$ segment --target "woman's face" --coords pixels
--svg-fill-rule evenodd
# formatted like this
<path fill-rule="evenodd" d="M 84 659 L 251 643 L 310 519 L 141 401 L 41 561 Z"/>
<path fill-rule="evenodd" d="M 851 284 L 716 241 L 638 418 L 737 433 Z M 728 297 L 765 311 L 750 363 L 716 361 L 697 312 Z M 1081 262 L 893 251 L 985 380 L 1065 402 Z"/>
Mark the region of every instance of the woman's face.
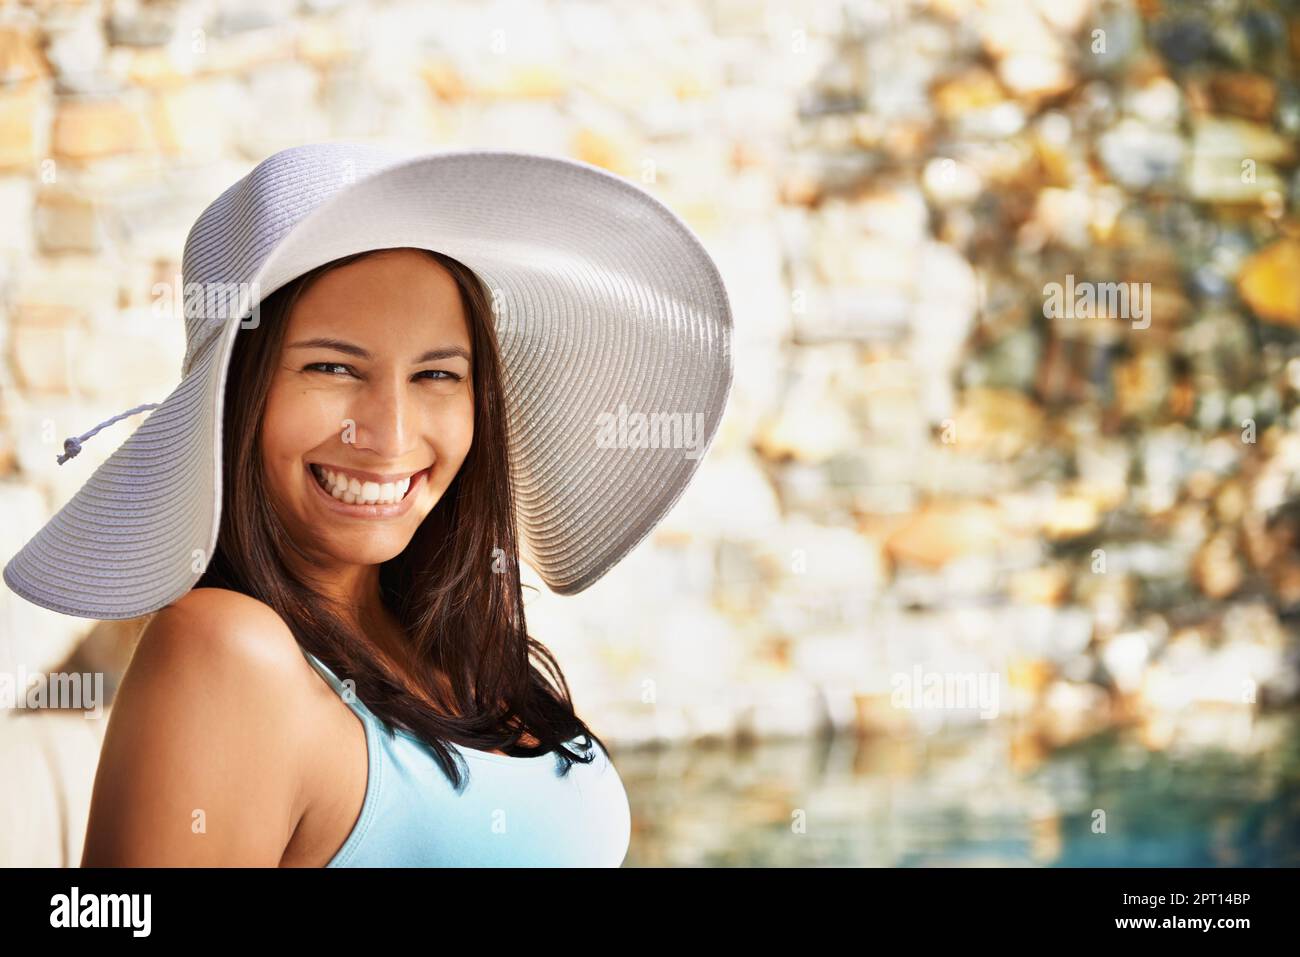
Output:
<path fill-rule="evenodd" d="M 405 249 L 381 251 L 325 273 L 301 295 L 290 313 L 280 355 L 270 386 L 262 429 L 261 452 L 270 494 L 291 536 L 324 564 L 377 564 L 400 554 L 451 483 L 468 453 L 473 435 L 474 393 L 471 378 L 471 337 L 456 284 L 450 273 L 424 252 Z"/>

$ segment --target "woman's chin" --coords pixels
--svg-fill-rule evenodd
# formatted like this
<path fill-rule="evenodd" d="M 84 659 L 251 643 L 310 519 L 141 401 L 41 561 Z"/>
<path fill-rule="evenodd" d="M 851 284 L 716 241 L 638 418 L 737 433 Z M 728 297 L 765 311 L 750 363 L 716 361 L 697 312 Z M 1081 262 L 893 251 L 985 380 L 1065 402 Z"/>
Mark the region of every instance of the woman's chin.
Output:
<path fill-rule="evenodd" d="M 305 541 L 307 554 L 322 556 L 320 560 L 339 565 L 371 565 L 387 561 L 402 553 L 409 544 L 420 522 L 416 515 L 408 514 L 404 522 L 367 523 L 343 522 L 329 527 L 314 519 L 298 525 Z"/>
<path fill-rule="evenodd" d="M 338 565 L 375 565 L 388 561 L 401 554 L 409 543 L 409 537 L 399 538 L 390 534 L 379 536 L 372 534 L 363 540 L 358 536 L 351 536 L 355 541 L 348 541 L 348 536 L 341 535 L 337 538 L 319 538 L 313 545 L 311 553 L 323 556 L 325 560 Z"/>

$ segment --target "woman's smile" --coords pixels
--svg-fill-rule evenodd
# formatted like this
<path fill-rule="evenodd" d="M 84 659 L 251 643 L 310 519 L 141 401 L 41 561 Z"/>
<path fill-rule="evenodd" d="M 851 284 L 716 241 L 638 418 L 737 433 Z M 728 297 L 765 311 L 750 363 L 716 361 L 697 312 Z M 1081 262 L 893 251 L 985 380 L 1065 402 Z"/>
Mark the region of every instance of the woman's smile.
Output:
<path fill-rule="evenodd" d="M 309 462 L 306 471 L 309 482 L 317 491 L 317 497 L 335 514 L 356 518 L 385 519 L 400 517 L 409 512 L 416 498 L 428 479 L 432 466 L 393 481 L 378 482 L 362 474 Z"/>

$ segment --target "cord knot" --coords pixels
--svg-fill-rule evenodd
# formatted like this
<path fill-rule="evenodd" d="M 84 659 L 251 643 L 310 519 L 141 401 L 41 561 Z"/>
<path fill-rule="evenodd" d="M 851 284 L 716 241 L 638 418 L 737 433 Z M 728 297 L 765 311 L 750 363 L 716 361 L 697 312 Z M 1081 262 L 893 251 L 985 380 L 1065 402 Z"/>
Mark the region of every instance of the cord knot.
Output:
<path fill-rule="evenodd" d="M 128 410 L 102 422 L 89 431 L 81 435 L 67 438 L 64 442 L 64 454 L 57 456 L 57 462 L 61 465 L 78 454 L 82 448 L 82 443 L 95 435 L 102 429 L 121 419 L 147 409 L 154 409 L 159 407 L 162 403 L 145 403 Z"/>
<path fill-rule="evenodd" d="M 80 442 L 77 437 L 70 437 L 64 440 L 63 446 L 65 450 L 64 454 L 58 456 L 57 461 L 60 465 L 79 454 L 82 447 Z"/>

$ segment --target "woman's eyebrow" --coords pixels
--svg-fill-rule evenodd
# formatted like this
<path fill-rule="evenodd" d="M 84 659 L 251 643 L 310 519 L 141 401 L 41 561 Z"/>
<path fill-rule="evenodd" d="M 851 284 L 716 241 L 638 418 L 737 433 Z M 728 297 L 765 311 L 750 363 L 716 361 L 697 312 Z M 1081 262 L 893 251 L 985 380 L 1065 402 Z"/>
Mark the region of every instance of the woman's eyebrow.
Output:
<path fill-rule="evenodd" d="M 325 337 L 319 337 L 290 344 L 287 348 L 291 349 L 306 348 L 325 348 L 368 360 L 373 358 L 369 352 L 360 346 L 343 340 Z M 459 357 L 471 362 L 471 356 L 463 347 L 456 345 L 446 345 L 428 351 L 413 360 L 413 364 L 417 364 L 446 358 Z"/>

